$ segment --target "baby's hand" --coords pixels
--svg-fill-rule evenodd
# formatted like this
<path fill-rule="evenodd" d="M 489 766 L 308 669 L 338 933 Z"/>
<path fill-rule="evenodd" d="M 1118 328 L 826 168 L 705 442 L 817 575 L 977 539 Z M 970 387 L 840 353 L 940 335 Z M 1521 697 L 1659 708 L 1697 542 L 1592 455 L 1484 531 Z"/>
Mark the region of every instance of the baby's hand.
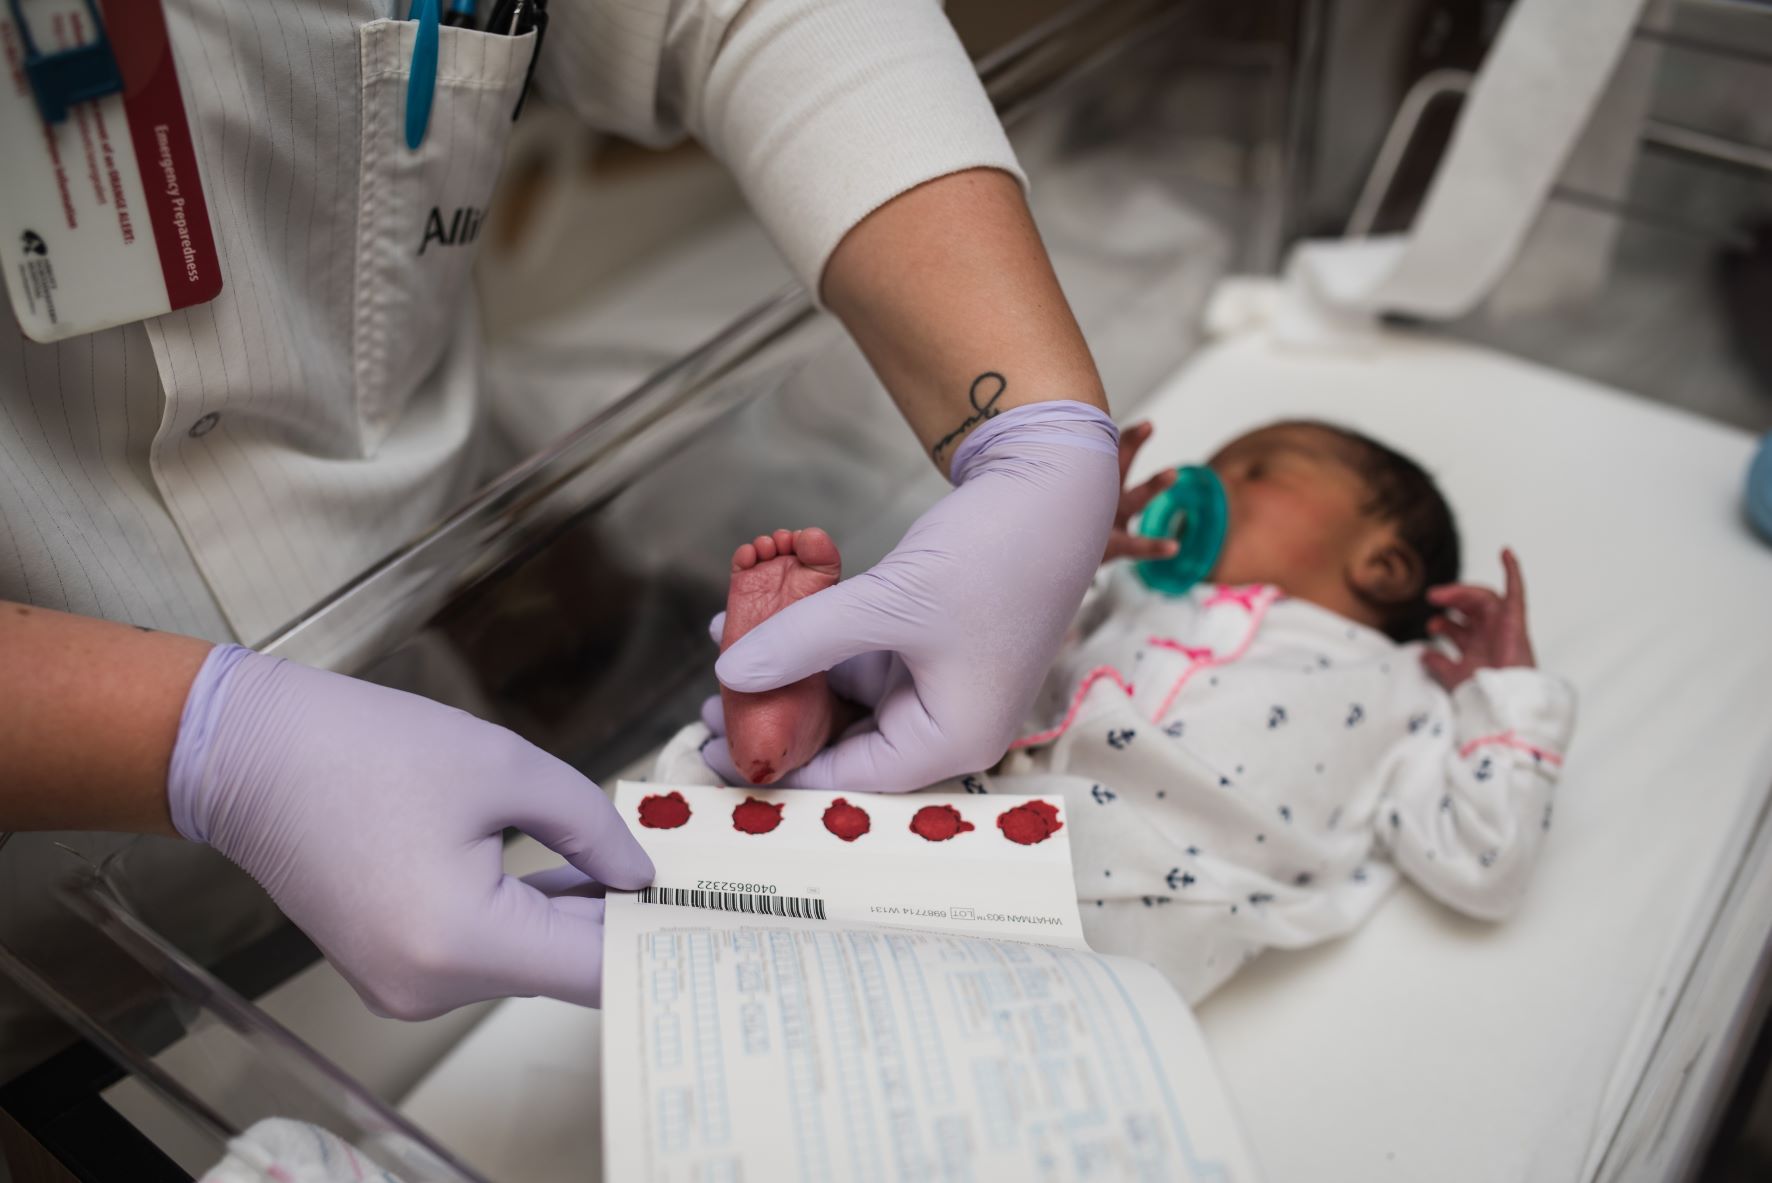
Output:
<path fill-rule="evenodd" d="M 1103 563 L 1119 558 L 1156 559 L 1172 557 L 1179 548 L 1175 540 L 1148 538 L 1131 532 L 1128 528 L 1130 522 L 1160 493 L 1175 482 L 1175 469 L 1166 469 L 1134 488 L 1125 488 L 1126 477 L 1139 450 L 1150 437 L 1153 428 L 1147 421 L 1130 426 L 1120 434 L 1119 465 L 1122 488 L 1111 533 L 1103 557 Z"/>
<path fill-rule="evenodd" d="M 1527 631 L 1525 596 L 1519 562 L 1511 550 L 1505 548 L 1501 555 L 1505 573 L 1505 595 L 1476 585 L 1450 584 L 1429 589 L 1428 600 L 1444 613 L 1431 619 L 1427 628 L 1434 637 L 1450 640 L 1460 653 L 1456 661 L 1430 647 L 1421 659 L 1429 675 L 1450 693 L 1481 668 L 1535 668 L 1535 660 Z"/>

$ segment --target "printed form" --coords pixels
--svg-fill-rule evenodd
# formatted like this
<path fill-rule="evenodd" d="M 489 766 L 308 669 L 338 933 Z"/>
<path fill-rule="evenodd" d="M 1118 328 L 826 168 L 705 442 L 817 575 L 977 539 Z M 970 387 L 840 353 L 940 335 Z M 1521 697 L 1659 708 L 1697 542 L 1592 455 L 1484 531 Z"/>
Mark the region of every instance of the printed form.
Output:
<path fill-rule="evenodd" d="M 658 877 L 643 893 L 610 893 L 605 933 L 604 1036 L 606 1178 L 701 1183 L 865 1181 L 1255 1180 L 1256 1170 L 1190 1011 L 1151 966 L 1090 952 L 1081 935 L 1061 799 L 958 794 L 870 795 L 621 784 L 616 805 L 654 859 Z"/>

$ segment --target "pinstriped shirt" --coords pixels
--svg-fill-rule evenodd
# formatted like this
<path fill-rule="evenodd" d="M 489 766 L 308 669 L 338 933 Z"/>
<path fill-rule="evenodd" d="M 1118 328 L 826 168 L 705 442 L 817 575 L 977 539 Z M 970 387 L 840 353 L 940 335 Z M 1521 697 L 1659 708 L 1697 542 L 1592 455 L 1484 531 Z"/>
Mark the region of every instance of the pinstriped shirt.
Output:
<path fill-rule="evenodd" d="M 415 25 L 390 18 L 388 0 L 291 0 L 276 5 L 164 0 L 226 286 L 214 302 L 48 346 L 25 341 L 10 316 L 0 326 L 0 597 L 221 640 L 261 641 L 436 520 L 470 490 L 481 407 L 481 351 L 470 286 L 474 227 L 492 193 L 534 40 L 443 29 L 430 130 L 416 152 L 401 137 Z M 539 82 L 593 124 L 654 144 L 694 133 L 731 169 L 797 274 L 812 287 L 841 236 L 872 209 L 918 183 L 966 167 L 996 167 L 1021 175 L 964 53 L 932 0 L 552 0 L 553 25 L 538 67 Z"/>

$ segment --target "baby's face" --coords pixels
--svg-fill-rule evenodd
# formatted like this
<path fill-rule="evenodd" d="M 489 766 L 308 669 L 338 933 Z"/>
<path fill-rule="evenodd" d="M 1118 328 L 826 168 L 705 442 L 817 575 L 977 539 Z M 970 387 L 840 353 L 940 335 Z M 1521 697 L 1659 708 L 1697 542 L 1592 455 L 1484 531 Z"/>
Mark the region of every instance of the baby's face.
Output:
<path fill-rule="evenodd" d="M 1332 433 L 1308 425 L 1282 424 L 1256 430 L 1230 442 L 1208 461 L 1225 486 L 1228 505 L 1228 527 L 1224 547 L 1210 577 L 1216 582 L 1230 584 L 1271 583 L 1295 596 L 1310 598 L 1343 585 L 1360 547 L 1375 525 L 1361 510 L 1368 493 L 1364 482 L 1345 459 L 1345 444 Z"/>

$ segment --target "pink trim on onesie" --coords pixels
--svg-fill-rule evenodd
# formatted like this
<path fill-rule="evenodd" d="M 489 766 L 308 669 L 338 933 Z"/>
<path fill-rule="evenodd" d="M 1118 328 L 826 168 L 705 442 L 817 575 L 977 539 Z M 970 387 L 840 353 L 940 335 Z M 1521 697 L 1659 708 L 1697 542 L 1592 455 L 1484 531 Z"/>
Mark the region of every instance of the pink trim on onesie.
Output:
<path fill-rule="evenodd" d="M 1172 638 L 1153 636 L 1147 637 L 1147 643 L 1155 647 L 1162 648 L 1181 653 L 1191 661 L 1211 660 L 1214 651 L 1208 647 L 1195 647 L 1184 644 Z"/>
<path fill-rule="evenodd" d="M 1252 613 L 1267 605 L 1260 603 L 1269 591 L 1269 585 L 1257 584 L 1250 584 L 1236 587 L 1225 585 L 1219 586 L 1212 596 L 1203 601 L 1202 607 L 1209 608 L 1222 603 L 1236 603 Z M 1270 597 L 1267 602 L 1272 602 Z"/>
<path fill-rule="evenodd" d="M 1158 723 L 1171 707 L 1185 684 L 1198 671 L 1230 664 L 1240 659 L 1250 647 L 1268 610 L 1281 597 L 1275 589 L 1260 584 L 1242 588 L 1221 587 L 1204 605 L 1208 607 L 1224 602 L 1238 603 L 1251 612 L 1248 631 L 1236 649 L 1224 658 L 1216 657 L 1211 649 L 1189 646 L 1173 638 L 1152 636 L 1146 642 L 1152 646 L 1182 653 L 1191 664 L 1176 681 L 1151 719 Z M 1111 679 L 1131 698 L 1135 689 L 1116 668 L 1101 665 L 1087 674 L 1076 692 L 1064 717 L 1055 727 L 1017 739 L 1010 746 L 1012 750 L 1051 742 L 1064 734 L 1074 724 L 1087 696 L 1097 682 Z"/>
<path fill-rule="evenodd" d="M 1070 728 L 1081 709 L 1087 695 L 1096 683 L 1105 679 L 1117 684 L 1130 699 L 1133 693 L 1133 685 L 1125 680 L 1118 670 L 1110 666 L 1100 666 L 1088 673 L 1076 692 L 1064 718 L 1056 727 L 1017 739 L 1010 745 L 1011 750 L 1049 742 L 1057 738 Z"/>
<path fill-rule="evenodd" d="M 1279 597 L 1271 588 L 1256 586 L 1239 589 L 1223 588 L 1206 602 L 1206 607 L 1226 601 L 1239 603 L 1251 613 L 1248 630 L 1238 647 L 1224 658 L 1216 657 L 1212 651 L 1192 648 L 1170 638 L 1150 637 L 1147 643 L 1180 652 L 1188 657 L 1190 664 L 1173 685 L 1152 717 L 1153 722 L 1159 723 L 1173 705 L 1186 683 L 1199 671 L 1232 664 L 1244 656 L 1256 636 L 1268 610 Z"/>
<path fill-rule="evenodd" d="M 1559 754 L 1536 746 L 1518 737 L 1511 729 L 1500 733 L 1476 738 L 1462 745 L 1458 750 L 1459 758 L 1467 758 L 1482 746 L 1499 745 L 1526 752 L 1553 766 L 1560 767 L 1563 757 Z"/>

